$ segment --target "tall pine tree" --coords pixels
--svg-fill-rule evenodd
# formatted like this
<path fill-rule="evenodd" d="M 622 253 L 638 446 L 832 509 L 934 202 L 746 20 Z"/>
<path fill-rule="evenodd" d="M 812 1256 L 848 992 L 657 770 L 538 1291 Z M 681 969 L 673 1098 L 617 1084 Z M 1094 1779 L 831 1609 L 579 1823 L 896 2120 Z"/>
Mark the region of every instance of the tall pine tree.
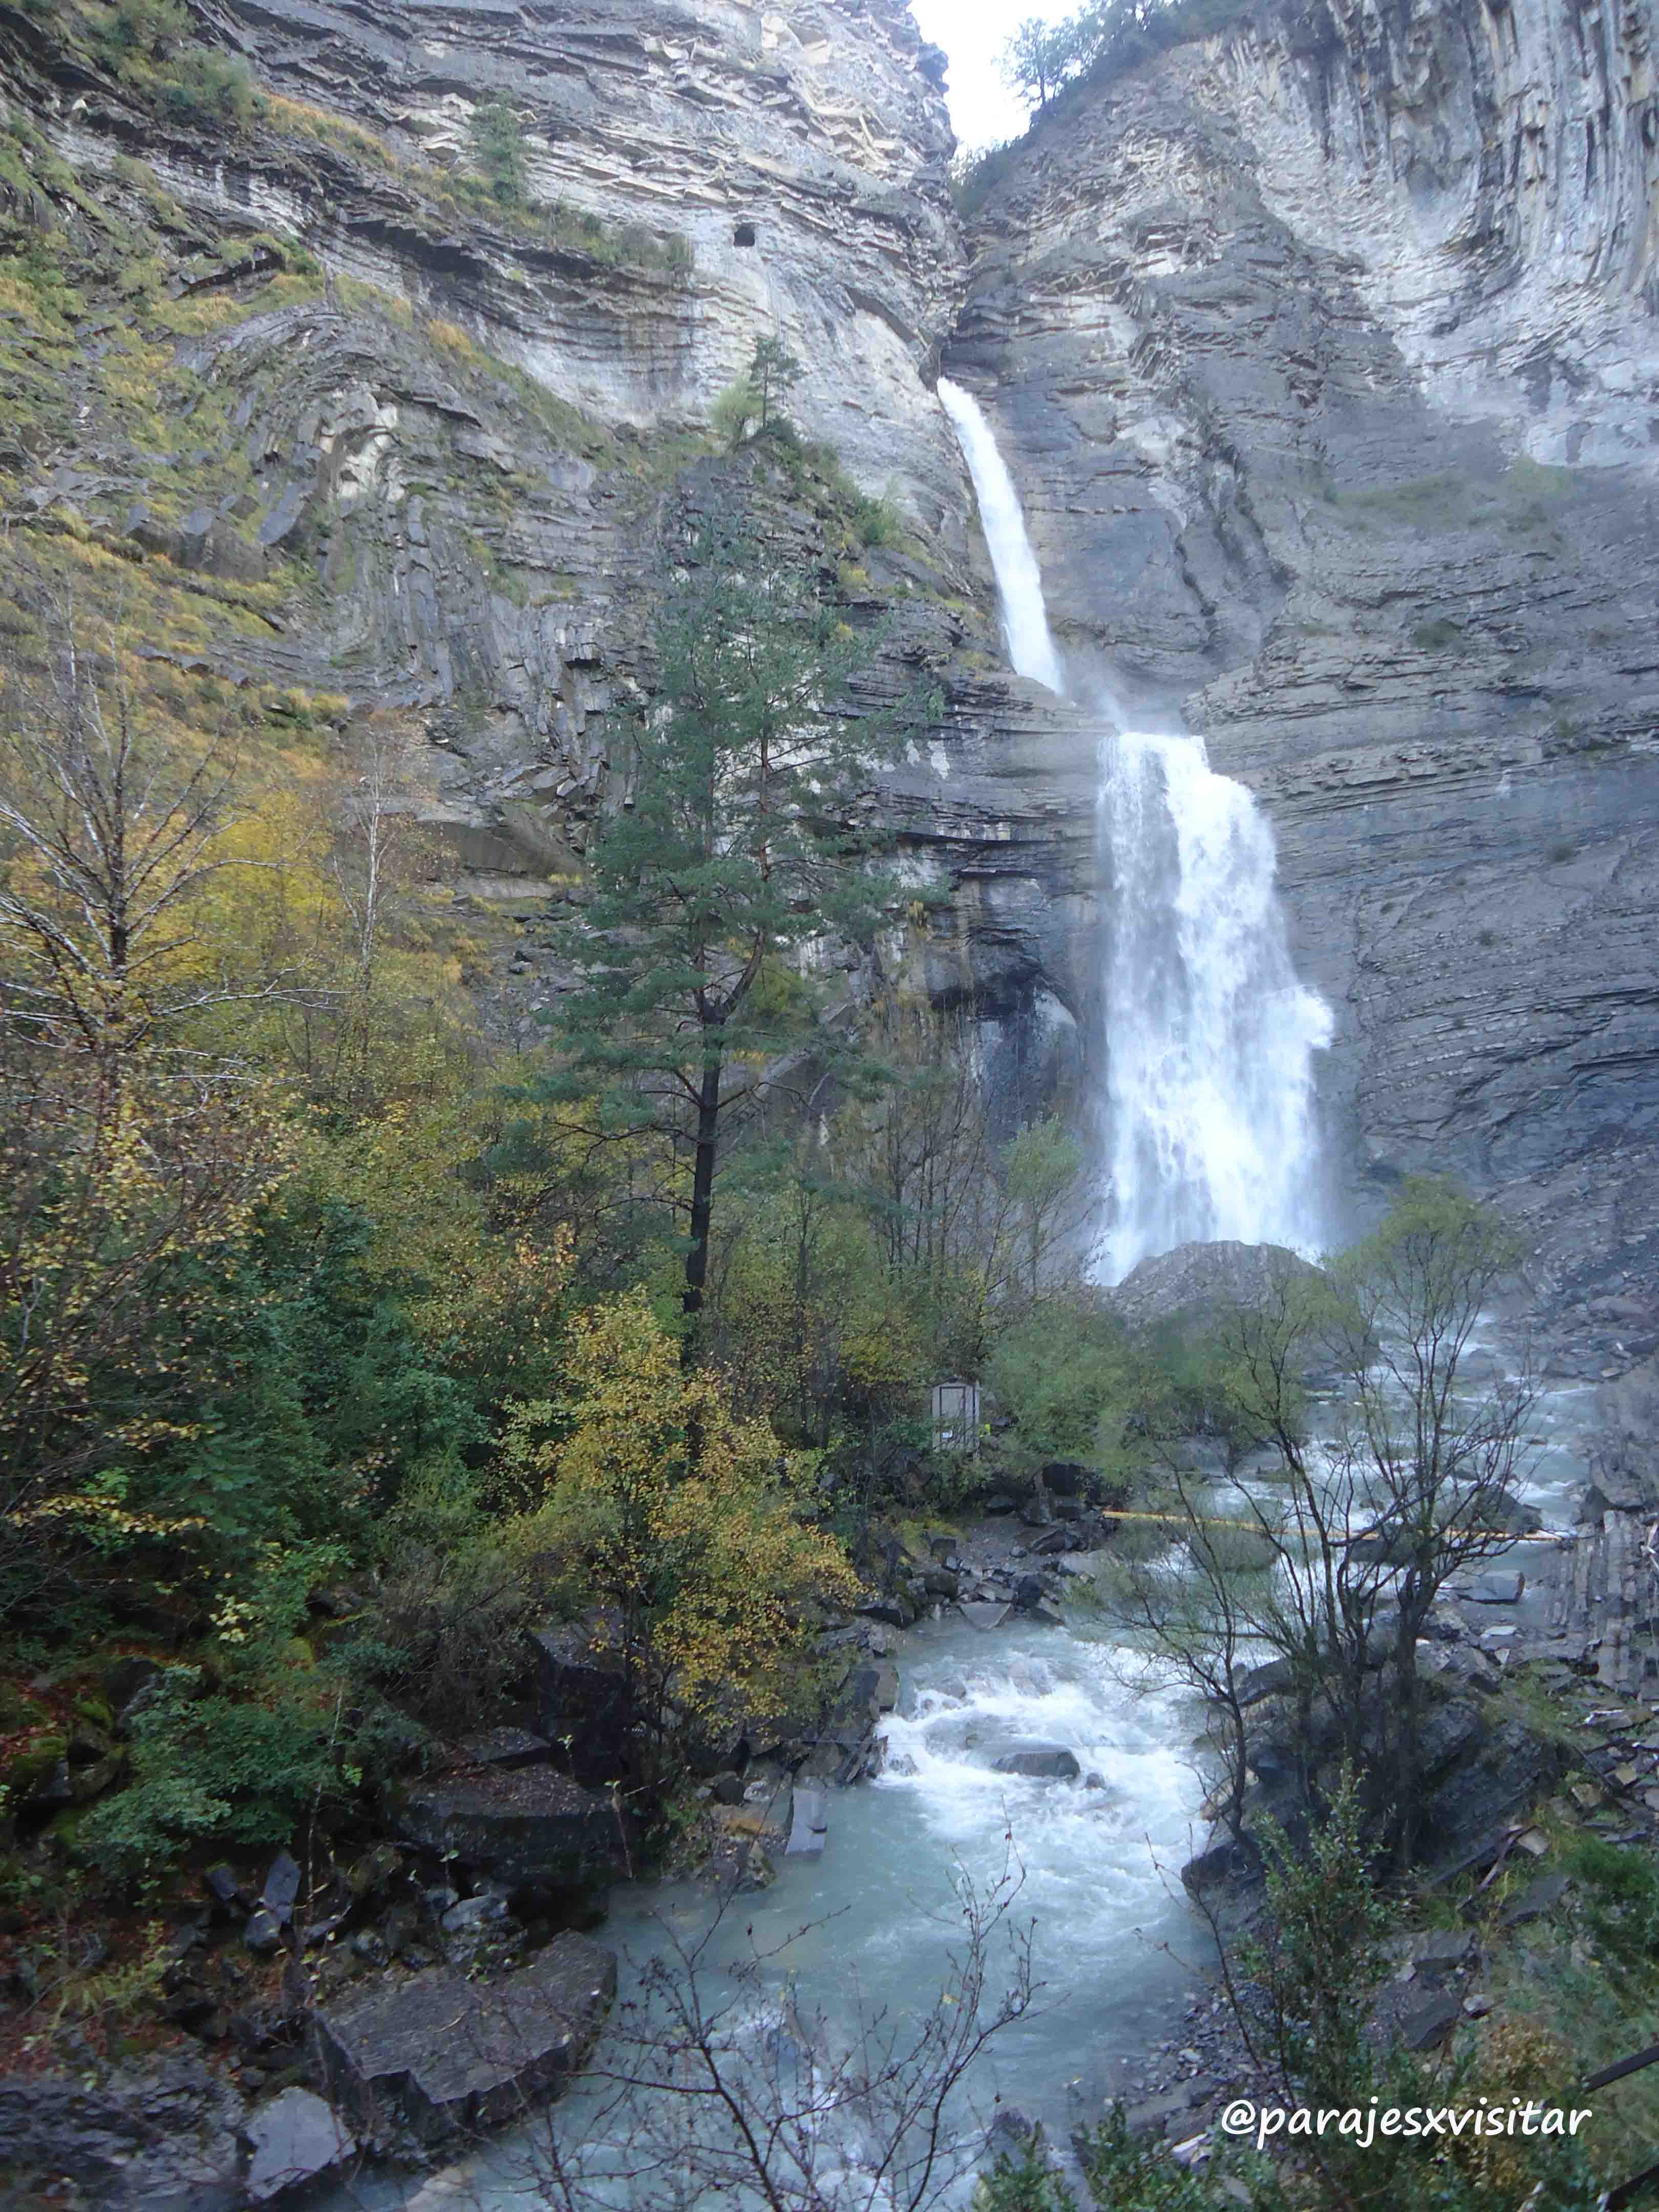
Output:
<path fill-rule="evenodd" d="M 823 1028 L 813 971 L 822 947 L 866 943 L 899 898 L 891 878 L 872 863 L 880 840 L 872 787 L 875 750 L 890 750 L 892 718 L 858 712 L 848 690 L 875 645 L 852 634 L 819 590 L 816 564 L 793 550 L 782 553 L 739 520 L 702 525 L 686 548 L 656 628 L 660 687 L 639 732 L 632 794 L 607 826 L 590 862 L 590 900 L 561 947 L 580 969 L 580 982 L 550 1018 L 568 1056 L 559 1088 L 599 1096 L 608 1127 L 663 1132 L 692 1164 L 683 1308 L 694 1320 L 702 1304 L 717 1167 L 732 1119 L 812 1064 L 847 1053 L 847 1041 Z"/>

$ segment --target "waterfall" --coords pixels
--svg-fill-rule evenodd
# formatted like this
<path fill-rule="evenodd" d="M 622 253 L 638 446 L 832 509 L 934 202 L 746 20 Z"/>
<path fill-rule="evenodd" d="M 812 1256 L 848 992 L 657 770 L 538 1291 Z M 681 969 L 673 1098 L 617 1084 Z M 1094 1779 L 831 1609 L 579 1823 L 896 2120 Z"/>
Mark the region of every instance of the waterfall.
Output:
<path fill-rule="evenodd" d="M 1276 856 L 1271 830 L 1246 787 L 1211 770 L 1201 738 L 1107 728 L 1101 738 L 1097 812 L 1102 868 L 1111 889 L 1109 945 L 1105 964 L 1105 1072 L 1095 1101 L 1103 1189 L 1091 1271 L 1102 1282 L 1117 1282 L 1141 1259 L 1191 1240 L 1270 1241 L 1310 1252 L 1322 1242 L 1312 1054 L 1330 1043 L 1333 1018 L 1322 1000 L 1297 981 L 1275 887 Z M 967 392 L 941 379 L 939 388 L 971 473 L 999 587 L 1011 659 L 1016 671 L 1064 693 L 1060 662 L 1048 630 L 1040 574 L 1013 485 L 984 416 Z"/>
<path fill-rule="evenodd" d="M 989 427 L 975 402 L 962 389 L 941 377 L 937 392 L 954 425 L 972 477 L 984 530 L 998 580 L 1006 645 L 1013 670 L 1060 694 L 1066 689 L 1060 662 L 1048 629 L 1039 566 L 1026 534 L 1018 495 Z"/>

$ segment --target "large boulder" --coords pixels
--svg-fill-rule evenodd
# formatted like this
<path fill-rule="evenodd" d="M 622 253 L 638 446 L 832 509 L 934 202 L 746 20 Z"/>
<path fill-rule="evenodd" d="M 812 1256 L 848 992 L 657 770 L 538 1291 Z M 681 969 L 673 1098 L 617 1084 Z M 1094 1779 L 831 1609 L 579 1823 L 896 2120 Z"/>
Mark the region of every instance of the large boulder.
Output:
<path fill-rule="evenodd" d="M 423 2146 L 504 2122 L 552 2094 L 585 2061 L 616 1993 L 615 1955 L 582 1936 L 562 1934 L 530 1964 L 495 1984 L 481 1988 L 445 1967 L 421 1972 L 397 1986 L 374 1988 L 315 2014 L 313 2024 L 318 2057 L 331 2095 L 349 2112 L 361 2131 L 385 2140 L 401 2123 Z"/>
<path fill-rule="evenodd" d="M 1045 1742 L 1023 1741 L 1006 1745 L 992 1760 L 994 1772 L 1026 1778 L 1074 1780 L 1079 1778 L 1081 1769 L 1073 1753 L 1066 1747 Z"/>
<path fill-rule="evenodd" d="M 634 1714 L 625 1674 L 613 1651 L 607 1648 L 608 1623 L 597 1618 L 578 1623 L 553 1626 L 533 1632 L 531 1639 L 535 1655 L 538 1733 L 559 1749 L 562 1761 L 577 1781 L 593 1785 L 617 1778 L 630 1771 Z"/>
<path fill-rule="evenodd" d="M 5 2076 L 0 2086 L 0 2205 L 47 2203 L 47 2188 L 72 2183 L 76 2202 L 103 2212 L 235 2212 L 246 2203 L 239 2133 L 246 2116 L 241 2097 L 193 2055 L 139 2062 L 81 2081 L 50 2075 Z"/>
<path fill-rule="evenodd" d="M 1468 1858 L 1477 1841 L 1528 1811 L 1561 1778 L 1570 1761 L 1562 1746 L 1534 1732 L 1518 1718 L 1492 1723 L 1484 1703 L 1474 1712 L 1481 1725 L 1469 1731 L 1432 1780 L 1422 1817 L 1419 1847 L 1422 1856 L 1437 1867 L 1454 1865 Z"/>
<path fill-rule="evenodd" d="M 1223 1240 L 1207 1243 L 1189 1243 L 1141 1261 L 1108 1296 L 1115 1310 L 1133 1328 L 1145 1328 L 1171 1321 L 1198 1321 L 1222 1309 L 1240 1306 L 1254 1310 L 1265 1306 L 1301 1279 L 1316 1280 L 1319 1271 L 1285 1247 Z"/>
<path fill-rule="evenodd" d="M 404 1840 L 440 1857 L 458 1860 L 512 1887 L 570 1887 L 605 1881 L 626 1873 L 629 1856 L 618 1814 L 611 1802 L 550 1768 L 477 1768 L 422 1781 L 407 1791 L 398 1821 Z"/>
<path fill-rule="evenodd" d="M 291 2191 L 299 2191 L 344 2164 L 356 2152 L 355 2139 L 334 2110 L 323 2100 L 302 2087 L 289 2087 L 254 2114 L 244 2131 L 249 2161 L 244 2184 L 250 2203 L 263 2206 Z"/>

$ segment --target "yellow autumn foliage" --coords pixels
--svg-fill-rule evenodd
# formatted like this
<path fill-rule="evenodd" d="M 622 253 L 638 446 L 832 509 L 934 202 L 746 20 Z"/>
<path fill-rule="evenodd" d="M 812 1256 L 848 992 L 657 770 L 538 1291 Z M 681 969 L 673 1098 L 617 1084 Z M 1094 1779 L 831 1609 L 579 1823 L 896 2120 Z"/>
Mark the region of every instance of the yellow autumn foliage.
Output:
<path fill-rule="evenodd" d="M 647 1718 L 659 1719 L 668 1704 L 686 1716 L 771 1708 L 787 1696 L 791 1674 L 806 1657 L 819 1605 L 855 1601 L 860 1585 L 838 1543 L 804 1517 L 800 1495 L 811 1458 L 785 1452 L 768 1423 L 736 1416 L 726 1383 L 708 1370 L 684 1369 L 678 1344 L 657 1319 L 643 1291 L 634 1291 L 592 1311 L 573 1325 L 568 1348 L 568 1400 L 515 1408 L 504 1450 L 510 1477 L 521 1483 L 532 1473 L 546 1484 L 538 1521 L 572 1599 L 606 1608 L 594 1640 L 621 1655 Z"/>

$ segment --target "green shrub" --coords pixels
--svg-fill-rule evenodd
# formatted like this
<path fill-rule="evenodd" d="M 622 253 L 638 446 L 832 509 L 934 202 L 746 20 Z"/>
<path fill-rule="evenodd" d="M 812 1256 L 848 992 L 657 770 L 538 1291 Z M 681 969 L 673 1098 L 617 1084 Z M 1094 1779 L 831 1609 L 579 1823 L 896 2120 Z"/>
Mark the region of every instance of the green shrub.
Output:
<path fill-rule="evenodd" d="M 1588 1835 L 1575 1844 L 1571 1865 L 1585 1887 L 1585 1917 L 1609 1960 L 1659 1961 L 1659 1869 L 1649 1855 Z"/>
<path fill-rule="evenodd" d="M 711 416 L 711 429 L 715 438 L 730 450 L 735 451 L 749 434 L 749 425 L 758 411 L 756 396 L 745 380 L 728 386 L 715 401 Z"/>
<path fill-rule="evenodd" d="M 866 547 L 881 547 L 895 543 L 900 533 L 901 523 L 896 506 L 887 497 L 869 498 L 860 495 L 854 504 L 851 517 L 852 526 Z"/>
<path fill-rule="evenodd" d="M 1076 2198 L 1050 2160 L 1042 2130 L 1037 2128 L 1018 2154 L 999 2151 L 990 2169 L 977 2179 L 971 2202 L 971 2212 L 1076 2212 Z"/>
<path fill-rule="evenodd" d="M 181 119 L 241 126 L 252 118 L 258 102 L 253 81 L 243 61 L 210 47 L 192 46 L 172 58 L 156 89 L 163 110 Z"/>
<path fill-rule="evenodd" d="M 984 1377 L 989 1395 L 1002 1411 L 1012 1417 L 1019 1445 L 1035 1459 L 1094 1460 L 1102 1423 L 1109 1413 L 1122 1419 L 1133 1401 L 1136 1363 L 1126 1329 L 1109 1310 L 1084 1300 L 1044 1298 L 1001 1335 L 991 1356 Z"/>
<path fill-rule="evenodd" d="M 91 33 L 89 42 L 99 53 L 113 63 L 130 58 L 160 62 L 173 55 L 191 39 L 192 26 L 189 10 L 177 0 L 118 0 L 108 18 Z"/>
<path fill-rule="evenodd" d="M 76 1849 L 121 1883 L 149 1878 L 197 1844 L 248 1848 L 280 1846 L 293 1840 L 313 1812 L 334 1813 L 352 1792 L 352 1776 L 346 1771 L 356 1747 L 343 1724 L 344 1688 L 303 1671 L 270 1676 L 243 1698 L 203 1692 L 203 1674 L 197 1668 L 168 1668 L 159 1696 L 133 1723 L 133 1779 L 126 1787 L 93 1808 L 78 1824 Z"/>
<path fill-rule="evenodd" d="M 523 129 L 516 109 L 507 98 L 498 94 L 476 106 L 468 126 L 472 155 L 492 198 L 503 209 L 522 209 L 527 198 L 528 176 Z"/>
<path fill-rule="evenodd" d="M 538 1540 L 527 1518 L 500 1515 L 501 1498 L 487 1495 L 481 1480 L 453 1461 L 434 1464 L 411 1482 L 380 1529 L 375 1594 L 351 1641 L 338 1647 L 337 1657 L 358 1678 L 392 1697 L 422 1722 L 441 1729 L 487 1724 L 526 1664 L 526 1630 L 545 1596 L 535 1565 Z"/>

